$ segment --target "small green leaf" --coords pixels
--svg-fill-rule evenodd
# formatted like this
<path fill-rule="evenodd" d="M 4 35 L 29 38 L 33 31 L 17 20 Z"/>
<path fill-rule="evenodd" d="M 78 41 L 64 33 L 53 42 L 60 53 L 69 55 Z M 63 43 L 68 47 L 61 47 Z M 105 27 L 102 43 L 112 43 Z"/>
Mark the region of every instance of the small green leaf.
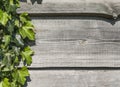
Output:
<path fill-rule="evenodd" d="M 28 13 L 22 13 L 20 16 L 20 21 L 23 23 L 27 22 L 29 20 Z"/>
<path fill-rule="evenodd" d="M 8 0 L 10 1 L 10 5 L 14 5 L 14 4 L 13 0 Z"/>
<path fill-rule="evenodd" d="M 33 30 L 34 28 L 33 24 L 32 24 L 27 15 L 29 14 L 26 13 L 24 13 L 20 15 L 20 20 L 21 20 L 23 25 L 19 30 L 19 32 L 24 39 L 27 37 L 28 38 L 31 40 L 34 40 L 35 38 L 35 34 Z"/>
<path fill-rule="evenodd" d="M 14 25 L 15 27 L 14 23 L 8 22 L 9 26 L 8 24 L 8 31 L 10 32 L 11 36 L 14 30 Z"/>
<path fill-rule="evenodd" d="M 20 52 L 20 47 L 18 47 L 12 46 L 12 51 L 16 54 L 14 55 L 19 56 Z"/>
<path fill-rule="evenodd" d="M 0 12 L 0 23 L 5 26 L 8 21 L 9 17 L 9 16 L 5 11 L 4 13 L 1 9 Z"/>
<path fill-rule="evenodd" d="M 26 66 L 22 67 L 19 71 L 21 75 L 25 77 L 28 76 L 29 76 L 29 74 L 28 70 Z"/>
<path fill-rule="evenodd" d="M 18 28 L 20 24 L 19 20 L 15 20 L 15 24 Z"/>
<path fill-rule="evenodd" d="M 16 55 L 14 62 L 15 66 L 17 64 L 19 64 L 19 60 L 17 56 Z"/>
<path fill-rule="evenodd" d="M 21 84 L 24 85 L 26 80 L 26 77 L 30 75 L 29 74 L 27 67 L 23 67 L 19 70 L 16 70 L 12 75 L 15 80 Z"/>
<path fill-rule="evenodd" d="M 11 83 L 11 87 L 18 87 L 15 80 L 12 82 Z"/>
<path fill-rule="evenodd" d="M 5 67 L 4 66 L 3 71 L 11 71 L 13 68 L 12 63 L 11 59 L 12 61 L 11 53 L 5 53 L 2 63 Z"/>
<path fill-rule="evenodd" d="M 33 53 L 33 52 L 30 48 L 29 46 L 25 48 L 24 51 L 21 52 L 21 54 L 23 61 L 26 61 L 27 65 L 30 65 L 32 63 L 32 59 L 31 56 Z"/>
<path fill-rule="evenodd" d="M 34 40 L 35 38 L 35 34 L 33 30 L 34 26 L 32 24 L 31 26 L 31 22 L 30 24 L 29 22 L 25 25 L 20 29 L 19 28 L 19 32 L 23 38 L 24 38 L 28 37 L 30 40 Z"/>
<path fill-rule="evenodd" d="M 20 0 L 16 0 L 16 4 L 15 4 L 19 9 L 20 5 Z"/>
<path fill-rule="evenodd" d="M 10 40 L 11 36 L 9 35 L 5 35 L 3 41 L 5 44 L 5 48 L 10 42 Z"/>
<path fill-rule="evenodd" d="M 10 83 L 8 78 L 3 78 L 5 79 L 1 82 L 0 83 L 0 87 L 10 87 Z"/>
<path fill-rule="evenodd" d="M 24 46 L 24 43 L 20 35 L 18 34 L 15 35 L 15 40 L 13 41 L 17 44 L 16 45 L 20 46 Z"/>
<path fill-rule="evenodd" d="M 0 87 L 4 87 L 2 85 L 3 82 L 1 80 L 0 85 Z"/>

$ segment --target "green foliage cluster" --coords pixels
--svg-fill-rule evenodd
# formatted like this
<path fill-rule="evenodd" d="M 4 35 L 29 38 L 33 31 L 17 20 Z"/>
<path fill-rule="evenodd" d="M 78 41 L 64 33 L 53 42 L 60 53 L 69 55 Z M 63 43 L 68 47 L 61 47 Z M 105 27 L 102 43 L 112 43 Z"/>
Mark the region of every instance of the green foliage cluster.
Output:
<path fill-rule="evenodd" d="M 29 72 L 28 71 L 27 66 L 31 65 L 32 61 L 32 57 L 33 52 L 28 44 L 28 42 L 35 39 L 34 27 L 30 20 L 30 19 L 27 13 L 17 14 L 16 10 L 20 7 L 19 2 L 21 1 L 17 0 L 0 0 L 0 87 L 21 87 L 24 85 L 26 81 L 26 77 L 29 76 Z M 18 67 L 20 66 L 21 68 Z"/>

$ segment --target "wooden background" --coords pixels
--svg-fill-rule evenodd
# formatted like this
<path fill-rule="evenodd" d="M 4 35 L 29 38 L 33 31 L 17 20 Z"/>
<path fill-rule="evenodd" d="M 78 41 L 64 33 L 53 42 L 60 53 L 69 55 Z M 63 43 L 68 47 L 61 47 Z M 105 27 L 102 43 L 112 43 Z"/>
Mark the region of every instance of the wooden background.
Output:
<path fill-rule="evenodd" d="M 36 32 L 36 40 L 35 44 L 33 44 L 32 48 L 35 52 L 35 55 L 33 57 L 33 61 L 32 66 L 29 67 L 30 73 L 30 78 L 28 78 L 28 84 L 26 84 L 26 87 L 120 87 L 120 20 L 119 16 L 120 12 L 120 0 L 25 0 L 21 0 L 21 7 L 17 13 L 28 12 L 31 17 L 32 21 L 35 26 Z"/>

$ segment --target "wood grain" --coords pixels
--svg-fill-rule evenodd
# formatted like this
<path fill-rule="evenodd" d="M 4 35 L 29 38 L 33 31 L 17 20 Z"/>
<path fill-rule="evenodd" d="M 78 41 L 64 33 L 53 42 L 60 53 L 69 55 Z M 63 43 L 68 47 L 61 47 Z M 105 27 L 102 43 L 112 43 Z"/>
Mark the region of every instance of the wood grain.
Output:
<path fill-rule="evenodd" d="M 35 52 L 35 54 L 33 57 L 33 63 L 31 67 L 37 68 L 44 67 L 120 67 L 120 22 L 118 21 L 116 21 L 113 25 L 112 21 L 102 18 L 95 18 L 87 17 L 89 18 L 73 17 L 74 18 L 58 17 L 35 17 L 31 19 L 34 24 L 36 29 L 36 45 L 32 46 L 32 48 Z"/>
<path fill-rule="evenodd" d="M 62 0 L 44 0 L 40 2 L 42 4 L 30 4 L 30 2 L 29 0 L 29 4 L 21 2 L 23 3 L 21 3 L 21 7 L 22 8 L 18 9 L 18 13 L 27 12 L 32 15 L 42 16 L 47 15 L 67 15 L 65 14 L 70 15 L 82 15 L 97 16 L 101 16 L 105 17 L 110 18 L 112 17 L 117 18 L 120 13 L 120 1 L 118 0 L 93 0 L 95 1 L 91 0 L 64 0 L 66 1 Z M 38 2 L 36 1 L 38 0 L 34 1 L 34 2 Z"/>
<path fill-rule="evenodd" d="M 36 40 L 35 44 L 33 43 L 28 43 L 32 45 L 32 49 L 35 51 L 35 55 L 33 57 L 33 61 L 32 66 L 29 67 L 30 71 L 30 78 L 28 78 L 28 84 L 24 87 L 81 87 L 120 87 L 120 31 L 120 20 L 118 16 L 120 15 L 120 0 L 26 0 L 27 2 L 26 4 L 25 1 L 21 2 L 21 7 L 17 11 L 18 13 L 27 12 L 31 15 L 32 21 L 35 26 L 36 32 Z M 111 19 L 105 19 L 109 17 Z"/>
<path fill-rule="evenodd" d="M 105 71 L 103 70 L 93 71 L 95 70 L 76 70 L 78 71 L 74 70 L 51 70 L 35 71 L 31 70 L 30 73 L 30 77 L 31 81 L 29 83 L 28 81 L 28 86 L 26 87 L 35 87 L 33 86 L 38 87 L 120 87 L 120 71 L 114 70 L 113 71 L 109 70 L 107 71 L 106 69 Z"/>

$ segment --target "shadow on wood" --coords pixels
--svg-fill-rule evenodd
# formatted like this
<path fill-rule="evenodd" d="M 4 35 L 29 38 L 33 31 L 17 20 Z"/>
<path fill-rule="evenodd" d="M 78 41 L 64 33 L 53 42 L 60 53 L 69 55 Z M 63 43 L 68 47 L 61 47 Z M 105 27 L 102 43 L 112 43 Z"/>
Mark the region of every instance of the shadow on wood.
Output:
<path fill-rule="evenodd" d="M 42 2 L 42 0 L 19 0 L 22 2 L 31 2 L 33 5 L 36 1 L 38 3 L 36 4 L 41 4 Z"/>
<path fill-rule="evenodd" d="M 27 0 L 20 0 L 20 2 L 27 2 Z"/>
<path fill-rule="evenodd" d="M 43 0 L 30 0 L 33 5 L 36 1 L 38 3 L 36 4 L 41 4 Z"/>
<path fill-rule="evenodd" d="M 25 78 L 27 78 L 27 80 L 24 86 L 25 87 L 29 86 L 28 85 L 27 82 L 31 82 L 31 78 L 29 76 Z"/>
<path fill-rule="evenodd" d="M 68 71 L 66 70 L 72 71 L 73 70 L 78 71 L 83 70 L 81 71 L 85 70 L 83 71 L 92 70 L 93 71 L 100 70 L 98 71 L 103 70 L 110 70 L 108 71 L 115 70 L 120 70 L 120 67 L 48 67 L 34 68 L 30 67 L 28 68 L 30 72 L 31 70 L 36 71 L 40 71 L 38 70 L 43 71 L 51 71 L 51 70 L 55 71 L 59 71 L 63 70 Z M 29 83 L 29 78 L 28 81 Z"/>

